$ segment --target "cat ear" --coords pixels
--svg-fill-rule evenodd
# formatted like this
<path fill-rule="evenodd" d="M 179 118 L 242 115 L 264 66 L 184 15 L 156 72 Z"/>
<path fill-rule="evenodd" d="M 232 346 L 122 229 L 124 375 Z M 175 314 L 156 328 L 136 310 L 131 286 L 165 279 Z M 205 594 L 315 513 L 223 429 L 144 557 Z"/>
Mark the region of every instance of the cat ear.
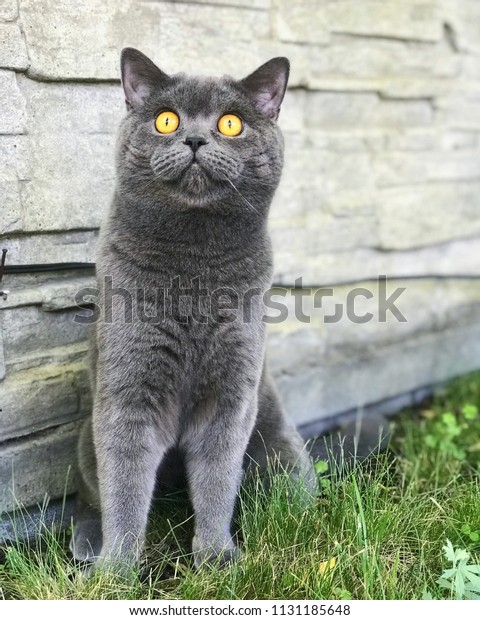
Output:
<path fill-rule="evenodd" d="M 275 120 L 277 119 L 280 111 L 280 107 L 283 100 L 287 85 L 289 74 L 290 64 L 288 59 L 284 57 L 278 57 L 270 60 L 240 82 L 253 96 L 257 107 L 262 113 Z"/>
<path fill-rule="evenodd" d="M 121 69 L 122 83 L 125 95 L 128 110 L 142 104 L 151 93 L 154 87 L 166 82 L 170 80 L 170 77 L 158 68 L 149 58 L 139 51 L 133 48 L 124 48 L 121 53 Z"/>

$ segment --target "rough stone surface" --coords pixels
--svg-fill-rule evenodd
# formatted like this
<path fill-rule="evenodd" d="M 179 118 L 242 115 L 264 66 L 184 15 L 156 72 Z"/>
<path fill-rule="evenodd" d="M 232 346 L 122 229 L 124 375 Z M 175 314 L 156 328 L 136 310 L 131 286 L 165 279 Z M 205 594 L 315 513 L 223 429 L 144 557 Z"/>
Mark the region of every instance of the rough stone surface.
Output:
<path fill-rule="evenodd" d="M 88 369 L 88 340 L 82 340 L 74 343 L 32 351 L 30 353 L 9 359 L 7 371 L 9 376 L 13 374 L 18 377 L 22 376 L 18 373 L 47 366 L 57 372 L 59 368 L 66 368 L 72 366 L 76 372 L 82 372 Z"/>
<path fill-rule="evenodd" d="M 93 0 L 87 3 L 72 3 L 66 0 L 44 5 L 35 0 L 20 0 L 20 10 L 31 60 L 29 74 L 48 79 L 118 79 L 118 54 L 122 47 L 129 46 L 141 48 L 166 63 L 166 70 L 178 71 L 178 59 L 182 58 L 183 66 L 193 72 L 205 71 L 205 57 L 212 59 L 211 71 L 224 73 L 226 67 L 238 67 L 238 72 L 247 71 L 256 64 L 258 57 L 258 42 L 269 36 L 269 12 L 235 6 L 188 3 L 126 1 L 120 5 L 114 0 Z M 185 44 L 185 35 L 188 31 L 188 40 L 195 41 L 195 45 Z"/>
<path fill-rule="evenodd" d="M 233 7 L 240 7 L 260 9 L 269 9 L 271 5 L 271 0 L 232 0 L 227 3 L 223 0 L 194 0 L 199 4 L 219 5 L 223 5 L 227 4 Z M 177 3 L 183 3 L 188 4 L 192 2 L 192 0 L 176 0 Z"/>
<path fill-rule="evenodd" d="M 70 229 L 95 228 L 99 226 L 110 201 L 113 188 L 114 170 L 113 142 L 111 135 L 76 135 L 74 141 L 68 133 L 54 135 L 40 134 L 30 139 L 31 149 L 29 155 L 31 163 L 32 177 L 21 185 L 22 217 L 22 231 L 52 231 Z"/>
<path fill-rule="evenodd" d="M 314 129 L 330 129 L 350 127 L 381 127 L 388 126 L 397 129 L 410 126 L 419 126 L 423 127 L 433 122 L 433 110 L 431 105 L 427 100 L 397 101 L 391 101 L 380 98 L 378 94 L 358 94 L 354 96 L 344 93 L 329 93 L 315 92 L 308 97 L 305 112 L 309 128 Z"/>
<path fill-rule="evenodd" d="M 5 21 L 12 21 L 16 19 L 18 14 L 18 0 L 2 0 L 0 7 L 0 20 Z"/>
<path fill-rule="evenodd" d="M 442 276 L 454 276 L 468 275 L 472 278 L 478 277 L 480 266 L 480 241 L 477 239 L 465 240 L 423 248 L 399 251 L 379 251 L 369 248 L 359 248 L 349 251 L 323 252 L 321 247 L 317 247 L 315 252 L 291 252 L 279 243 L 273 243 L 276 256 L 276 283 L 288 286 L 301 276 L 304 285 L 332 284 L 370 279 L 375 279 L 382 274 L 386 274 L 390 277 L 412 276 L 421 277 L 426 274 Z"/>
<path fill-rule="evenodd" d="M 438 2 L 432 1 L 404 0 L 400 2 L 393 0 L 383 0 L 379 2 L 375 0 L 364 0 L 360 3 L 355 0 L 345 0 L 341 2 L 327 2 L 325 9 L 326 19 L 331 32 L 387 38 L 398 39 L 406 41 L 418 41 L 435 42 L 440 40 L 443 35 L 443 26 Z M 297 0 L 298 4 L 308 4 Z M 286 5 L 288 0 L 284 0 Z"/>
<path fill-rule="evenodd" d="M 280 41 L 299 43 L 325 44 L 329 42 L 330 36 L 327 24 L 327 17 L 324 11 L 315 10 L 311 3 L 298 0 L 292 2 L 281 0 L 274 0 L 274 21 L 275 33 Z"/>
<path fill-rule="evenodd" d="M 458 143 L 454 143 L 457 149 L 452 152 L 448 150 L 443 150 L 431 153 L 426 157 L 424 153 L 418 151 L 410 154 L 400 153 L 383 154 L 375 161 L 373 170 L 376 175 L 378 187 L 388 187 L 418 184 L 426 184 L 430 182 L 442 182 L 451 181 L 455 182 L 468 181 L 474 182 L 479 180 L 479 172 L 480 150 L 467 148 L 458 149 Z"/>
<path fill-rule="evenodd" d="M 77 342 L 87 339 L 87 326 L 74 321 L 79 310 L 72 309 L 59 313 L 46 312 L 34 305 L 2 310 L 1 321 L 3 336 L 4 353 L 7 366 L 11 360 L 30 354 L 35 351 Z"/>
<path fill-rule="evenodd" d="M 480 8 L 478 4 L 475 0 L 465 0 L 459 3 L 454 0 L 444 0 L 443 8 L 446 24 L 447 22 L 452 30 L 452 37 L 458 50 L 480 54 L 480 42 L 478 36 L 480 25 Z"/>
<path fill-rule="evenodd" d="M 118 86 L 94 85 L 86 88 L 80 85 L 46 85 L 19 78 L 18 83 L 27 108 L 27 119 L 25 130 L 30 135 L 16 137 L 16 144 L 4 137 L 4 146 L 0 143 L 0 174 L 4 176 L 9 198 L 7 205 L 8 219 L 3 232 L 57 230 L 98 227 L 103 214 L 109 203 L 113 185 L 114 140 L 113 134 L 124 111 L 124 103 Z"/>
<path fill-rule="evenodd" d="M 46 364 L 40 367 L 9 374 L 0 387 L 0 392 L 2 399 L 2 424 L 0 432 L 0 442 L 17 437 L 31 434 L 50 427 L 81 418 L 89 413 L 91 408 L 91 400 L 89 391 L 86 367 L 84 361 L 70 364 Z"/>
<path fill-rule="evenodd" d="M 5 362 L 3 348 L 3 336 L 0 330 L 0 380 L 4 379 L 5 375 Z"/>
<path fill-rule="evenodd" d="M 78 434 L 79 423 L 72 423 L 60 427 L 49 432 L 39 433 L 33 437 L 9 442 L 0 446 L 0 513 L 11 511 L 22 506 L 30 506 L 38 503 L 42 504 L 47 498 L 58 498 L 74 491 L 76 487 L 76 446 Z"/>
<path fill-rule="evenodd" d="M 20 91 L 17 83 L 15 73 L 0 69 L 0 108 L 2 112 L 0 116 L 0 134 L 12 134 L 23 133 L 25 126 L 25 119 L 26 113 L 25 108 L 26 104 L 25 100 Z"/>
<path fill-rule="evenodd" d="M 2 67 L 19 70 L 24 70 L 28 68 L 28 57 L 25 43 L 19 25 L 15 23 L 0 23 L 0 67 Z"/>
<path fill-rule="evenodd" d="M 22 216 L 22 209 L 19 194 L 18 182 L 16 178 L 9 173 L 4 171 L 0 171 L 0 185 L 2 189 L 2 231 L 9 232 L 21 230 Z"/>
<path fill-rule="evenodd" d="M 25 136 L 15 135 L 10 136 L 0 135 L 0 182 L 2 190 L 2 201 L 1 205 L 2 225 L 0 233 L 11 233 L 22 229 L 22 207 L 20 191 L 20 186 L 27 173 L 26 169 L 28 158 L 28 154 L 24 148 L 25 144 Z"/>
<path fill-rule="evenodd" d="M 443 41 L 437 45 L 418 43 L 406 43 L 393 40 L 353 38 L 339 35 L 333 39 L 331 45 L 325 48 L 315 46 L 309 47 L 306 67 L 308 80 L 312 86 L 327 78 L 359 80 L 380 80 L 387 84 L 392 81 L 400 79 L 422 79 L 454 78 L 459 74 L 461 67 L 461 58 L 452 52 L 448 44 Z"/>
<path fill-rule="evenodd" d="M 119 84 L 40 83 L 19 75 L 18 85 L 26 101 L 27 109 L 27 119 L 26 130 L 32 134 L 65 134 L 70 136 L 83 135 L 113 135 L 122 117 L 126 112 L 123 92 Z"/>
<path fill-rule="evenodd" d="M 340 411 L 361 410 L 370 403 L 400 394 L 477 369 L 480 356 L 480 328 L 470 326 L 465 328 L 448 330 L 437 334 L 433 333 L 389 347 L 365 352 L 360 359 L 354 357 L 324 366 L 320 364 L 316 348 L 311 353 L 306 346 L 307 341 L 315 348 L 315 340 L 305 337 L 302 342 L 304 347 L 303 354 L 306 359 L 314 359 L 314 364 L 292 366 L 288 363 L 290 347 L 287 340 L 283 342 L 281 336 L 271 338 L 270 359 L 284 360 L 283 367 L 275 367 L 277 383 L 287 409 L 299 424 L 306 424 L 319 418 L 332 416 Z"/>
<path fill-rule="evenodd" d="M 10 291 L 6 299 L 3 300 L 0 307 L 4 309 L 22 307 L 35 305 L 40 306 L 41 310 L 54 311 L 77 308 L 77 295 L 80 302 L 85 296 L 82 292 L 95 286 L 95 278 L 92 276 L 85 276 L 76 278 L 72 277 L 61 278 L 50 281 L 46 283 L 38 283 L 38 285 L 19 287 L 17 281 L 17 286 Z M 9 276 L 5 276 L 5 281 L 9 280 Z M 6 312 L 4 316 L 9 316 Z"/>
<path fill-rule="evenodd" d="M 97 231 L 63 231 L 56 234 L 39 234 L 32 236 L 5 235 L 1 240 L 2 247 L 8 248 L 8 262 L 13 265 L 43 263 L 95 262 L 95 244 L 97 236 Z M 5 275 L 5 281 L 13 284 L 14 277 Z M 15 276 L 15 283 L 19 283 L 18 276 Z"/>
<path fill-rule="evenodd" d="M 444 183 L 428 186 L 414 186 L 384 191 L 378 207 L 380 247 L 387 249 L 403 249 L 445 242 L 456 238 L 480 236 L 480 182 L 471 183 Z"/>

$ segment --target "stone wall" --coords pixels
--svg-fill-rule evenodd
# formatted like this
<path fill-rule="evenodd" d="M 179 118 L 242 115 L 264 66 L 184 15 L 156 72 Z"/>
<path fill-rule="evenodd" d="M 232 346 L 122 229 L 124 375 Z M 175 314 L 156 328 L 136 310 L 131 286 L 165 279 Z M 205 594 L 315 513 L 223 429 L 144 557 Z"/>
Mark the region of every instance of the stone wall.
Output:
<path fill-rule="evenodd" d="M 7 247 L 9 264 L 93 261 L 97 230 L 113 189 L 113 137 L 124 106 L 119 80 L 118 52 L 127 45 L 140 48 L 167 70 L 244 76 L 273 55 L 287 55 L 292 63 L 291 81 L 280 120 L 286 139 L 286 170 L 272 210 L 271 226 L 276 258 L 275 282 L 291 311 L 287 320 L 270 328 L 271 363 L 289 410 L 299 424 L 402 395 L 480 366 L 480 280 L 459 278 L 480 276 L 480 4 L 478 0 L 247 0 L 170 1 L 140 0 L 1 0 L 0 15 L 0 247 Z M 86 328 L 73 322 L 75 292 L 93 280 L 88 271 L 6 275 L 2 284 L 11 292 L 0 304 L 0 499 L 0 510 L 41 501 L 45 493 L 57 497 L 74 489 L 74 447 L 79 421 L 90 409 L 85 360 Z M 387 288 L 405 287 L 397 305 L 407 320 L 399 323 L 390 311 L 382 323 L 376 280 L 381 273 L 398 279 Z M 356 298 L 355 316 L 331 323 L 337 303 L 345 306 L 351 287 L 367 287 L 374 293 L 374 299 Z M 311 307 L 312 320 L 308 325 L 293 318 L 295 299 L 305 291 L 304 304 Z M 316 286 L 334 285 L 333 296 L 322 296 L 322 308 L 314 307 Z M 290 290 L 299 277 L 311 291 Z M 357 322 L 365 312 L 373 312 L 371 322 Z"/>

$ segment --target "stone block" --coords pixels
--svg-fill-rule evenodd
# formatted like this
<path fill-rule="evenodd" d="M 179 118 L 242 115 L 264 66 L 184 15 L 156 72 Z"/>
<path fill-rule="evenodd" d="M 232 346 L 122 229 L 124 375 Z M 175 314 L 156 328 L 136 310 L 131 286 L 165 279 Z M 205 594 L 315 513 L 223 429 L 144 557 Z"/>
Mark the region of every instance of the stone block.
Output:
<path fill-rule="evenodd" d="M 447 243 L 422 247 L 418 246 L 407 249 L 382 251 L 382 249 L 361 247 L 343 252 L 339 246 L 335 252 L 323 252 L 320 247 L 313 253 L 302 251 L 290 251 L 290 248 L 277 246 L 274 259 L 275 267 L 274 281 L 281 286 L 290 286 L 297 278 L 302 277 L 304 285 L 314 286 L 347 282 L 357 282 L 369 279 L 375 279 L 381 274 L 387 274 L 392 277 L 420 276 L 424 275 L 439 276 L 454 276 L 459 274 L 477 276 L 480 270 L 480 240 L 476 238 L 470 239 L 467 238 Z"/>
<path fill-rule="evenodd" d="M 400 2 L 384 1 L 380 3 L 374 0 L 363 0 L 361 4 L 353 0 L 338 2 L 326 2 L 320 6 L 313 1 L 307 2 L 303 0 L 274 0 L 274 14 L 275 33 L 279 41 L 320 44 L 326 45 L 329 41 L 329 34 L 341 34 L 399 40 L 409 41 L 436 42 L 443 38 L 443 27 L 437 3 L 412 1 Z"/>
<path fill-rule="evenodd" d="M 399 343 L 394 346 L 366 350 L 361 354 L 329 364 L 327 359 L 325 364 L 310 365 L 304 364 L 289 368 L 287 372 L 281 372 L 278 367 L 274 369 L 274 375 L 287 410 L 297 424 L 304 424 L 350 410 L 357 410 L 360 414 L 365 406 L 438 382 L 445 381 L 455 376 L 477 369 L 480 356 L 480 327 L 469 326 L 436 333 L 425 334 Z M 269 338 L 269 357 L 274 358 L 281 353 L 277 335 Z M 304 354 L 309 357 L 308 349 Z M 314 338 L 311 347 L 315 346 Z"/>
<path fill-rule="evenodd" d="M 5 21 L 12 21 L 16 19 L 18 15 L 18 0 L 2 0 L 0 7 L 0 20 Z"/>
<path fill-rule="evenodd" d="M 18 76 L 18 85 L 26 101 L 27 107 L 27 122 L 26 126 L 29 133 L 36 134 L 69 134 L 71 140 L 75 140 L 78 135 L 103 134 L 111 135 L 115 134 L 122 118 L 126 113 L 123 91 L 120 84 L 50 83 L 37 82 L 22 76 Z"/>
<path fill-rule="evenodd" d="M 1 238 L 2 247 L 9 249 L 8 262 L 13 265 L 43 263 L 84 262 L 95 262 L 95 244 L 97 236 L 96 231 L 82 231 L 68 232 L 63 231 L 53 234 L 40 234 L 29 236 L 23 236 L 7 235 Z M 5 275 L 4 280 L 8 288 L 13 289 L 21 286 L 27 276 L 13 276 Z M 28 286 L 52 275 L 39 273 L 31 276 L 25 284 Z"/>
<path fill-rule="evenodd" d="M 379 193 L 378 214 L 379 238 L 379 248 L 400 250 L 442 243 L 456 239 L 480 235 L 480 185 L 476 182 L 458 182 L 427 185 L 409 186 L 402 188 L 385 189 Z"/>
<path fill-rule="evenodd" d="M 120 86 L 111 85 L 47 84 L 36 83 L 24 78 L 19 78 L 19 85 L 27 104 L 28 149 L 24 152 L 24 158 L 28 163 L 29 174 L 20 188 L 22 206 L 22 231 L 82 229 L 98 227 L 112 197 L 114 172 L 114 135 L 124 112 L 124 104 Z M 47 203 L 50 209 L 43 208 Z"/>
<path fill-rule="evenodd" d="M 215 5 L 224 6 L 227 4 L 237 7 L 242 7 L 256 9 L 269 9 L 271 5 L 271 0 L 234 0 L 230 3 L 226 3 L 225 0 L 195 0 L 197 4 Z M 186 4 L 191 4 L 193 0 L 175 0 L 179 4 L 183 3 Z M 160 1 L 162 0 L 151 0 L 154 2 Z"/>
<path fill-rule="evenodd" d="M 375 80 L 379 83 L 383 82 L 386 86 L 396 80 L 432 80 L 449 78 L 454 79 L 458 78 L 462 65 L 462 58 L 453 52 L 445 40 L 435 45 L 412 42 L 408 44 L 400 41 L 337 35 L 328 47 L 308 46 L 305 51 L 308 85 L 312 88 L 328 79 L 341 80 L 350 79 L 351 83 L 367 80 Z"/>
<path fill-rule="evenodd" d="M 273 370 L 288 374 L 303 364 L 309 367 L 324 366 L 354 360 L 361 364 L 365 356 L 371 355 L 383 347 L 393 347 L 431 332 L 440 333 L 445 330 L 476 325 L 480 296 L 480 283 L 453 279 L 439 282 L 431 278 L 419 281 L 407 280 L 368 281 L 330 287 L 276 288 L 272 290 L 273 302 L 282 305 L 282 321 L 278 309 L 266 311 L 276 320 L 270 325 L 271 337 L 277 344 L 276 352 L 271 364 Z M 391 306 L 387 300 L 394 302 Z"/>
<path fill-rule="evenodd" d="M 474 327 L 477 322 L 476 314 L 480 298 L 480 282 L 449 280 L 439 282 L 432 279 L 418 280 L 387 280 L 386 284 L 375 281 L 333 287 L 334 296 L 322 299 L 324 316 L 331 317 L 339 313 L 339 306 L 343 309 L 342 320 L 327 325 L 325 336 L 325 359 L 327 364 L 356 359 L 360 365 L 364 357 L 373 354 L 382 347 L 396 347 L 407 341 L 432 333 L 439 333 L 461 327 Z M 393 313 L 387 306 L 384 301 L 389 298 L 394 299 Z M 367 298 L 366 294 L 373 296 Z"/>
<path fill-rule="evenodd" d="M 434 120 L 434 113 L 430 101 L 416 100 L 409 101 L 385 100 L 374 93 L 335 93 L 313 92 L 306 98 L 305 111 L 305 117 L 310 129 L 333 129 L 350 127 L 355 128 L 366 128 L 387 127 L 391 128 L 414 127 L 424 127 L 432 124 Z"/>
<path fill-rule="evenodd" d="M 0 134 L 18 134 L 23 133 L 25 129 L 26 113 L 26 104 L 25 99 L 19 89 L 15 75 L 12 71 L 0 70 L 0 108 L 2 112 L 0 116 Z"/>
<path fill-rule="evenodd" d="M 476 84 L 469 89 L 440 97 L 436 101 L 437 113 L 438 121 L 444 125 L 448 126 L 453 129 L 467 131 L 480 131 L 480 89 Z"/>
<path fill-rule="evenodd" d="M 346 131 L 343 142 L 337 137 L 332 137 L 331 132 L 312 131 L 298 134 L 287 131 L 285 137 L 285 161 L 282 179 L 274 200 L 270 214 L 270 226 L 273 233 L 281 229 L 290 230 L 304 228 L 304 233 L 308 235 L 316 228 L 319 238 L 328 237 L 333 229 L 346 231 L 351 226 L 345 219 L 341 221 L 335 218 L 347 211 L 355 217 L 369 215 L 376 212 L 372 205 L 375 199 L 374 177 L 371 173 L 372 155 L 364 143 L 362 152 L 356 141 L 352 151 L 348 151 L 348 145 L 352 140 Z M 352 222 L 353 228 L 363 227 L 363 221 Z M 329 148 L 334 141 L 337 149 Z"/>
<path fill-rule="evenodd" d="M 19 70 L 26 70 L 28 67 L 28 57 L 24 39 L 18 24 L 12 22 L 0 23 L 0 67 Z"/>
<path fill-rule="evenodd" d="M 37 306 L 24 306 L 15 308 L 8 308 L 3 310 L 0 318 L 3 335 L 3 342 L 5 359 L 7 366 L 17 359 L 43 349 L 81 342 L 88 338 L 88 329 L 86 325 L 78 323 L 74 319 L 79 309 L 66 310 L 62 312 L 44 312 Z"/>
<path fill-rule="evenodd" d="M 28 160 L 28 152 L 25 148 L 25 136 L 20 135 L 14 136 L 4 135 L 0 137 L 0 185 L 2 189 L 2 198 L 1 207 L 2 215 L 0 227 L 0 235 L 14 232 L 21 231 L 23 223 L 20 193 L 20 188 L 21 182 L 25 179 L 28 174 L 26 168 Z"/>
<path fill-rule="evenodd" d="M 29 150 L 28 137 L 24 135 L 0 135 L 0 174 L 9 175 L 16 178 L 20 182 L 29 179 L 31 175 L 29 163 L 29 157 L 28 152 Z"/>
<path fill-rule="evenodd" d="M 328 17 L 326 14 L 325 8 L 311 5 L 312 3 L 299 0 L 287 1 L 289 0 L 273 0 L 273 20 L 275 37 L 279 40 L 285 42 L 319 44 L 328 44 L 330 37 L 328 27 Z"/>
<path fill-rule="evenodd" d="M 413 341 L 406 342 L 392 349 L 387 348 L 377 352 L 370 358 L 364 358 L 360 365 L 357 360 L 334 366 L 326 376 L 324 391 L 325 412 L 331 415 L 340 410 L 360 410 L 369 403 L 378 402 L 379 397 L 389 398 L 433 383 L 445 381 L 454 377 L 477 369 L 480 349 L 479 327 L 470 327 L 450 330 L 439 334 L 430 334 Z"/>
<path fill-rule="evenodd" d="M 0 186 L 2 190 L 1 203 L 2 218 L 1 219 L 1 233 L 7 233 L 16 232 L 22 230 L 22 208 L 20 200 L 18 179 L 10 172 L 5 172 L 0 169 Z"/>
<path fill-rule="evenodd" d="M 0 380 L 2 380 L 5 376 L 5 362 L 3 348 L 3 337 L 1 331 L 0 332 Z"/>
<path fill-rule="evenodd" d="M 392 151 L 408 151 L 421 152 L 438 150 L 443 151 L 462 151 L 465 149 L 474 149 L 478 147 L 478 137 L 475 133 L 459 130 L 449 130 L 448 127 L 442 128 L 431 126 L 425 129 L 421 128 L 410 129 L 406 131 L 397 131 L 393 130 L 385 135 L 385 149 Z"/>
<path fill-rule="evenodd" d="M 66 134 L 39 134 L 30 138 L 31 149 L 30 156 L 32 171 L 32 178 L 21 185 L 21 195 L 23 218 L 22 231 L 60 231 L 74 229 L 97 228 L 107 210 L 113 193 L 114 179 L 114 142 L 110 134 L 81 134 L 74 136 Z M 50 206 L 45 210 L 44 205 Z"/>
<path fill-rule="evenodd" d="M 21 16 L 31 60 L 29 74 L 51 80 L 72 79 L 119 79 L 119 51 L 126 46 L 137 47 L 152 57 L 167 71 L 204 72 L 207 65 L 213 73 L 234 72 L 238 74 L 247 73 L 255 68 L 259 58 L 256 42 L 269 38 L 269 12 L 256 8 L 195 3 L 149 2 L 130 0 L 119 5 L 115 0 L 94 0 L 88 3 L 74 4 L 66 0 L 46 5 L 40 4 L 35 0 L 21 0 Z"/>
<path fill-rule="evenodd" d="M 373 173 L 376 178 L 378 187 L 386 187 L 433 182 L 462 181 L 476 181 L 479 175 L 480 150 L 461 149 L 461 151 L 447 150 L 431 152 L 427 154 L 423 152 L 413 153 L 399 153 L 383 154 L 374 161 Z"/>
<path fill-rule="evenodd" d="M 7 299 L 3 300 L 0 307 L 3 309 L 30 306 L 40 306 L 40 309 L 46 311 L 57 311 L 77 308 L 76 297 L 82 290 L 95 286 L 95 277 L 86 274 L 85 276 L 56 278 L 44 283 L 39 283 L 35 285 L 25 286 L 18 284 L 10 289 Z"/>
<path fill-rule="evenodd" d="M 84 417 L 91 411 L 91 399 L 85 361 L 67 364 L 48 364 L 13 373 L 8 370 L 6 378 L 0 384 L 0 391 L 2 407 L 2 425 L 0 433 L 0 443 L 11 439 L 30 434 Z"/>
<path fill-rule="evenodd" d="M 0 495 L 0 513 L 14 510 L 22 506 L 30 506 L 43 503 L 46 498 L 58 498 L 73 492 L 76 488 L 76 447 L 78 438 L 79 426 L 78 421 L 60 427 L 48 432 L 44 432 L 21 440 L 9 442 L 0 446 L 0 487 L 2 491 Z"/>
<path fill-rule="evenodd" d="M 441 5 L 444 19 L 446 24 L 450 27 L 453 44 L 459 51 L 476 54 L 480 54 L 480 42 L 478 34 L 480 31 L 480 8 L 478 3 L 474 0 L 464 0 L 460 3 L 453 0 L 444 0 Z"/>
<path fill-rule="evenodd" d="M 323 10 L 329 31 L 335 33 L 344 33 L 369 37 L 389 38 L 410 41 L 436 42 L 441 40 L 443 36 L 442 16 L 438 4 L 435 0 L 427 1 L 418 0 L 388 1 L 364 0 L 360 3 L 355 0 L 345 0 L 341 2 L 327 2 Z M 297 0 L 298 4 L 308 4 Z"/>
<path fill-rule="evenodd" d="M 274 253 L 280 253 L 286 248 L 294 255 L 299 255 L 303 252 L 315 255 L 321 252 L 332 252 L 353 250 L 360 246 L 374 247 L 378 242 L 378 233 L 375 227 L 375 216 L 360 215 L 344 218 L 329 214 L 318 214 L 310 213 L 302 220 L 298 221 L 284 222 L 280 225 L 274 221 L 270 229 L 273 243 Z"/>
<path fill-rule="evenodd" d="M 80 364 L 79 368 L 83 371 L 88 365 L 88 340 L 83 340 L 75 343 L 34 350 L 26 354 L 9 359 L 8 370 L 9 375 L 43 367 L 60 368 L 66 368 L 71 366 L 77 368 L 76 364 Z"/>
<path fill-rule="evenodd" d="M 462 76 L 466 83 L 471 85 L 472 84 L 477 83 L 480 78 L 480 69 L 478 61 L 478 55 L 470 54 L 463 54 L 462 57 Z"/>

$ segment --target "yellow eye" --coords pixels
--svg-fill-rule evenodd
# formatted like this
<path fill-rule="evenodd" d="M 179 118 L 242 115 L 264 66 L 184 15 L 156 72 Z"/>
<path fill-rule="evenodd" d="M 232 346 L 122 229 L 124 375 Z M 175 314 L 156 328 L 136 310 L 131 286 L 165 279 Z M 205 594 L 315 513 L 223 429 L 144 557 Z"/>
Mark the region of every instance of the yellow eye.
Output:
<path fill-rule="evenodd" d="M 242 123 L 241 119 L 237 116 L 233 114 L 228 114 L 221 117 L 218 122 L 218 129 L 223 135 L 230 136 L 236 136 L 240 134 L 242 130 Z"/>
<path fill-rule="evenodd" d="M 179 118 L 177 114 L 171 111 L 165 111 L 160 113 L 156 119 L 155 124 L 157 131 L 163 134 L 168 134 L 174 132 L 178 128 L 179 122 Z"/>

